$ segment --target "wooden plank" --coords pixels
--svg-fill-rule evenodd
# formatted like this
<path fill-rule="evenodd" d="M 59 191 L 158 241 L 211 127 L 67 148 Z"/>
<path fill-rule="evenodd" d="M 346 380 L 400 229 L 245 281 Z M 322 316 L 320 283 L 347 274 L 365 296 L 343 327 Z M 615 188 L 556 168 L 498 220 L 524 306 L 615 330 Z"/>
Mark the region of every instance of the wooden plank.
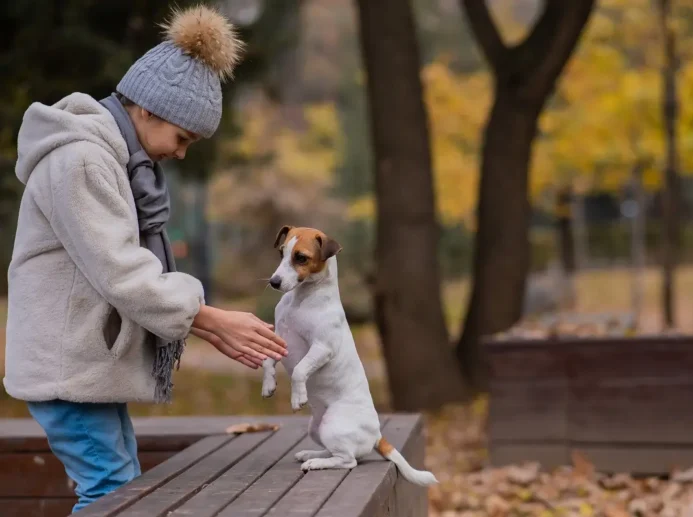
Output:
<path fill-rule="evenodd" d="M 302 516 L 309 517 L 315 514 L 349 473 L 347 469 L 331 469 L 333 470 L 310 471 L 304 474 L 298 482 L 271 508 L 267 515 L 282 517 Z"/>
<path fill-rule="evenodd" d="M 259 517 L 263 515 L 290 489 L 302 478 L 304 474 L 294 456 L 299 451 L 318 447 L 310 437 L 305 437 L 266 473 L 246 490 L 220 513 L 217 517 Z"/>
<path fill-rule="evenodd" d="M 274 423 L 283 425 L 293 422 L 303 422 L 307 418 L 302 415 L 275 415 L 271 416 L 255 415 L 220 417 L 216 416 L 172 417 L 142 417 L 132 420 L 136 433 L 143 435 L 165 436 L 169 435 L 184 435 L 207 436 L 215 434 L 223 434 L 228 426 L 241 423 Z"/>
<path fill-rule="evenodd" d="M 607 380 L 618 378 L 655 377 L 687 378 L 693 370 L 693 339 L 689 337 L 684 340 L 671 341 L 664 339 L 653 341 L 636 338 L 627 340 L 599 341 L 583 346 L 572 346 L 570 352 L 570 369 L 571 377 L 584 381 Z"/>
<path fill-rule="evenodd" d="M 178 452 L 209 435 L 207 434 L 199 433 L 194 435 L 190 434 L 144 435 L 137 435 L 138 447 L 138 451 L 157 452 Z M 0 454 L 7 453 L 32 453 L 51 452 L 46 437 L 42 437 L 8 438 L 0 438 Z"/>
<path fill-rule="evenodd" d="M 285 425 L 265 441 L 233 466 L 174 511 L 168 514 L 171 517 L 191 516 L 198 517 L 213 517 L 236 498 L 275 464 L 305 436 L 308 430 L 305 422 Z"/>
<path fill-rule="evenodd" d="M 491 383 L 489 402 L 489 419 L 488 423 L 490 435 L 495 439 L 531 439 L 564 440 L 568 438 L 568 415 L 567 410 L 570 390 L 567 379 L 555 379 L 546 381 L 521 381 L 507 382 L 499 380 Z"/>
<path fill-rule="evenodd" d="M 177 476 L 144 497 L 117 515 L 124 517 L 156 517 L 166 515 L 193 496 L 208 484 L 212 482 L 270 437 L 273 433 L 269 431 L 265 432 L 242 434 L 220 448 Z"/>
<path fill-rule="evenodd" d="M 0 463 L 3 467 L 0 471 L 0 497 L 74 497 L 74 489 L 71 481 L 68 477 L 61 462 L 51 453 L 22 453 L 18 454 L 0 454 Z M 147 471 L 166 460 L 174 454 L 173 452 L 143 452 L 139 454 L 142 471 Z M 31 483 L 27 483 L 26 479 L 31 479 Z"/>
<path fill-rule="evenodd" d="M 310 437 L 306 437 L 295 447 L 286 454 L 283 458 L 220 513 L 218 517 L 260 517 L 270 510 L 304 475 L 300 468 L 300 464 L 295 458 L 295 454 L 300 451 L 320 448 Z M 385 426 L 388 416 L 380 416 L 381 426 Z"/>
<path fill-rule="evenodd" d="M 564 371 L 574 378 L 607 379 L 615 377 L 640 377 L 653 375 L 684 376 L 693 369 L 693 336 L 653 336 L 632 338 L 555 338 L 532 340 L 485 341 L 484 350 L 488 355 L 491 366 L 492 376 L 499 379 L 513 379 L 543 377 L 561 372 L 558 376 L 562 376 Z"/>
<path fill-rule="evenodd" d="M 497 467 L 531 461 L 539 462 L 542 467 L 548 470 L 570 463 L 570 458 L 569 449 L 567 443 L 550 443 L 504 442 L 494 441 L 490 444 L 489 451 L 489 456 L 490 464 Z"/>
<path fill-rule="evenodd" d="M 665 447 L 629 445 L 620 447 L 609 444 L 587 444 L 573 443 L 570 447 L 581 452 L 593 463 L 598 471 L 606 473 L 629 472 L 638 476 L 650 476 L 669 475 L 674 467 L 689 468 L 693 463 L 693 447 Z"/>
<path fill-rule="evenodd" d="M 30 436 L 22 437 L 17 436 L 13 437 L 0 438 L 0 454 L 4 453 L 21 452 L 48 452 L 50 449 L 46 437 L 45 436 L 34 437 Z"/>
<path fill-rule="evenodd" d="M 550 470 L 557 467 L 570 464 L 570 454 L 573 449 L 581 452 L 600 472 L 608 473 L 627 472 L 640 476 L 658 475 L 668 475 L 675 466 L 686 468 L 693 464 L 693 446 L 663 446 L 640 444 L 614 445 L 610 443 L 574 442 L 563 444 L 532 444 L 519 442 L 517 443 L 493 443 L 490 449 L 490 461 L 493 466 L 500 466 L 519 463 L 526 461 L 538 461 L 544 470 Z"/>
<path fill-rule="evenodd" d="M 589 347 L 599 348 L 605 345 L 614 346 L 631 346 L 635 344 L 648 347 L 673 346 L 688 346 L 693 345 L 693 336 L 687 335 L 676 336 L 652 335 L 650 336 L 624 337 L 595 336 L 577 337 L 556 337 L 532 339 L 521 339 L 517 338 L 501 340 L 487 337 L 482 339 L 482 343 L 489 353 L 503 353 L 520 349 L 528 350 L 550 346 L 567 347 L 577 347 L 583 349 Z"/>
<path fill-rule="evenodd" d="M 204 459 L 213 452 L 235 440 L 235 435 L 218 435 L 209 437 L 199 441 L 162 463 L 158 465 L 126 485 L 94 502 L 76 514 L 80 517 L 111 517 L 122 511 Z"/>
<path fill-rule="evenodd" d="M 0 498 L 0 516 L 5 517 L 64 517 L 70 514 L 77 500 L 76 498 Z"/>
<path fill-rule="evenodd" d="M 388 497 L 385 503 L 381 504 L 372 517 L 424 517 L 428 515 L 428 503 L 426 491 L 416 490 L 411 489 L 413 485 L 403 478 L 398 474 L 394 487 L 389 493 Z M 424 468 L 425 450 L 425 438 L 423 433 L 415 433 L 413 437 L 414 442 L 407 445 L 409 451 L 407 457 L 410 464 L 419 469 Z"/>
<path fill-rule="evenodd" d="M 610 442 L 615 445 L 624 445 L 628 443 L 640 444 L 688 446 L 693 447 L 693 412 L 688 410 L 693 400 L 693 380 L 690 376 L 686 379 L 634 379 L 624 382 L 616 380 L 608 381 L 575 383 L 571 390 L 571 396 L 569 404 L 569 427 L 568 434 L 571 440 L 589 442 Z"/>
<path fill-rule="evenodd" d="M 518 343 L 517 346 L 504 348 L 500 351 L 489 349 L 484 350 L 487 354 L 490 370 L 491 379 L 498 380 L 541 379 L 545 380 L 566 378 L 568 373 L 568 349 L 560 345 L 532 346 L 524 346 Z"/>
<path fill-rule="evenodd" d="M 275 416 L 196 417 L 133 417 L 133 424 L 138 441 L 139 450 L 156 451 L 179 451 L 205 437 L 216 434 L 224 434 L 227 426 L 247 422 L 263 422 L 280 424 L 305 420 L 306 416 L 296 415 Z M 50 450 L 43 430 L 33 419 L 23 418 L 11 419 L 0 419 L 0 452 L 45 452 Z"/>
<path fill-rule="evenodd" d="M 390 493 L 400 476 L 394 464 L 374 453 L 357 468 L 352 470 L 316 514 L 319 517 L 369 516 L 378 513 L 389 499 Z M 383 430 L 383 436 L 407 458 L 411 458 L 417 468 L 421 468 L 423 457 L 416 455 L 415 446 L 417 435 L 422 434 L 423 418 L 419 415 L 394 415 L 387 422 Z M 419 498 L 426 499 L 426 489 L 407 482 L 407 490 L 411 491 L 412 503 Z M 423 442 L 419 441 L 419 447 L 423 447 Z M 300 481 L 307 481 L 308 475 Z"/>

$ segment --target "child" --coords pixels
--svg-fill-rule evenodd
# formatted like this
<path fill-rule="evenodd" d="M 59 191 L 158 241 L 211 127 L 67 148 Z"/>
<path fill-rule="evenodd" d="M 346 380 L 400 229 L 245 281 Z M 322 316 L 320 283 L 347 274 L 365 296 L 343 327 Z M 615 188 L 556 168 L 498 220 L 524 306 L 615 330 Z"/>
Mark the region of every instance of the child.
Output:
<path fill-rule="evenodd" d="M 20 209 L 13 256 L 8 272 L 9 288 L 5 388 L 9 395 L 27 402 L 31 414 L 44 429 L 52 450 L 76 484 L 76 511 L 140 475 L 136 442 L 126 402 L 164 402 L 170 399 L 172 369 L 180 357 L 187 334 L 199 335 L 230 357 L 254 369 L 268 356 L 279 358 L 286 353 L 286 345 L 268 325 L 251 314 L 225 311 L 205 305 L 200 281 L 176 270 L 165 229 L 169 213 L 169 197 L 159 160 L 170 158 L 184 159 L 188 146 L 199 139 L 212 137 L 219 125 L 222 107 L 221 82 L 231 75 L 242 47 L 229 23 L 217 12 L 204 6 L 176 12 L 167 27 L 167 39 L 137 60 L 117 85 L 117 93 L 100 102 L 82 93 L 73 93 L 50 107 L 36 102 L 27 109 L 18 137 L 17 177 L 26 185 Z"/>

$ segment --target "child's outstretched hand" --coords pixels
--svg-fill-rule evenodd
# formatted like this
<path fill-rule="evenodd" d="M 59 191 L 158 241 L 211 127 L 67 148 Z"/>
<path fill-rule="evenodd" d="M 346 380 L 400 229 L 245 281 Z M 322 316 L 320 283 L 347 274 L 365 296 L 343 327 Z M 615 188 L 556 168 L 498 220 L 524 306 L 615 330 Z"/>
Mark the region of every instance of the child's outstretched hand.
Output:
<path fill-rule="evenodd" d="M 256 369 L 262 365 L 262 361 L 254 357 L 251 357 L 244 354 L 233 349 L 227 345 L 216 335 L 210 332 L 199 329 L 192 328 L 190 333 L 210 343 L 221 352 L 232 359 L 252 369 Z"/>
<path fill-rule="evenodd" d="M 261 365 L 262 361 L 269 357 L 279 360 L 286 355 L 286 342 L 273 332 L 273 326 L 264 322 L 251 313 L 232 311 L 227 311 L 207 306 L 203 306 L 193 322 L 193 333 L 203 332 L 208 337 L 199 336 L 206 340 L 227 356 L 251 367 L 249 363 L 256 365 Z M 216 339 L 208 334 L 214 335 Z"/>

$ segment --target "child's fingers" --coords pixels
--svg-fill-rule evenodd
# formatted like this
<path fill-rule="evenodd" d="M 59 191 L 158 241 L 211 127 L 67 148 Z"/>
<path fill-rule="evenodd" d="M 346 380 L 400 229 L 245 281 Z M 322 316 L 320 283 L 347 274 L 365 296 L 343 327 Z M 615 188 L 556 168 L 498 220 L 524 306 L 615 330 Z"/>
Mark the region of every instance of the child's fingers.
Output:
<path fill-rule="evenodd" d="M 268 356 L 251 347 L 247 345 L 241 347 L 239 351 L 246 355 L 259 360 L 263 362 Z M 263 348 L 253 343 L 250 344 L 254 346 L 261 350 Z"/>
<path fill-rule="evenodd" d="M 264 361 L 251 357 L 245 356 L 246 358 L 247 359 L 253 362 L 259 366 L 262 366 Z"/>
<path fill-rule="evenodd" d="M 226 346 L 223 340 L 216 335 L 210 332 L 200 329 L 194 329 L 194 335 L 209 342 L 211 344 L 218 348 L 221 346 Z"/>
<path fill-rule="evenodd" d="M 243 346 L 239 349 L 232 346 L 220 338 L 213 334 L 211 334 L 209 338 L 205 338 L 211 343 L 221 352 L 233 359 L 238 360 L 242 357 L 244 357 L 248 360 L 255 361 L 258 365 L 262 365 L 262 363 L 267 356 L 247 346 Z"/>
<path fill-rule="evenodd" d="M 277 352 L 281 353 L 285 355 L 286 353 L 286 342 L 279 336 L 275 333 L 268 329 L 260 328 L 257 333 L 264 338 L 269 342 L 268 348 Z"/>
<path fill-rule="evenodd" d="M 266 322 L 254 315 L 253 314 L 254 319 L 262 324 L 266 327 L 272 329 L 274 328 L 274 325 Z"/>
<path fill-rule="evenodd" d="M 253 339 L 253 343 L 261 352 L 266 354 L 276 360 L 281 360 L 282 356 L 286 355 L 286 351 L 268 339 L 261 336 L 262 335 L 258 335 Z"/>
<path fill-rule="evenodd" d="M 249 359 L 246 356 L 242 355 L 237 358 L 237 361 L 248 367 L 252 369 L 258 369 L 258 365 L 254 362 Z"/>

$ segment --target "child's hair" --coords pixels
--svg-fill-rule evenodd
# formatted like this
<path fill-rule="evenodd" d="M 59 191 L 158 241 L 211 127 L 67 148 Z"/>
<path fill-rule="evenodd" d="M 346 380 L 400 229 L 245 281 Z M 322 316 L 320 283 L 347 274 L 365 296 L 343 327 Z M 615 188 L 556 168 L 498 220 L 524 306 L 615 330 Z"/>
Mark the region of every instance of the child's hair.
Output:
<path fill-rule="evenodd" d="M 129 107 L 137 105 L 130 99 L 124 95 L 116 92 L 115 95 L 116 97 L 124 107 Z"/>

